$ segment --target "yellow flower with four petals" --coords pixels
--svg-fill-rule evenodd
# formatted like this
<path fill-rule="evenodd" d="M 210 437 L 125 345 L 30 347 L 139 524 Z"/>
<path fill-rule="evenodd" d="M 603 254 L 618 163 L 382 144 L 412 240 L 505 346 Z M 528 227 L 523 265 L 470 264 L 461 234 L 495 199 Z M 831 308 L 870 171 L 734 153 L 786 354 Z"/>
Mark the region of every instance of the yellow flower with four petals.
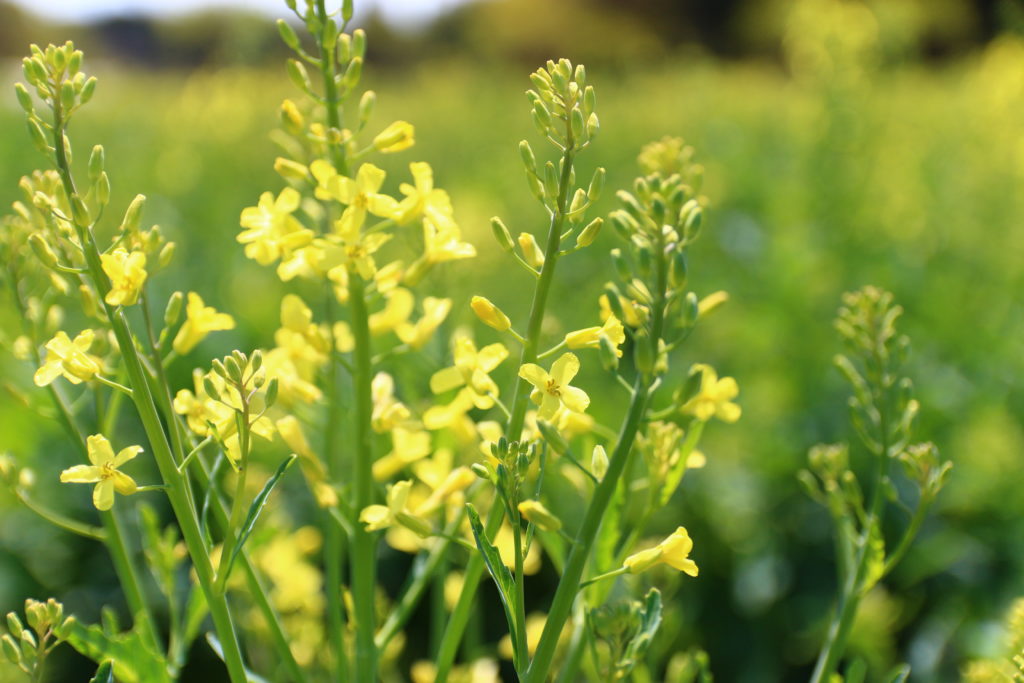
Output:
<path fill-rule="evenodd" d="M 91 465 L 77 465 L 63 471 L 60 476 L 61 483 L 96 483 L 93 493 L 93 504 L 100 511 L 110 510 L 114 503 L 114 491 L 123 495 L 131 495 L 137 491 L 137 484 L 132 478 L 119 470 L 121 466 L 138 455 L 144 449 L 136 445 L 126 447 L 115 455 L 109 441 L 103 436 L 98 434 L 87 437 L 87 453 Z"/>

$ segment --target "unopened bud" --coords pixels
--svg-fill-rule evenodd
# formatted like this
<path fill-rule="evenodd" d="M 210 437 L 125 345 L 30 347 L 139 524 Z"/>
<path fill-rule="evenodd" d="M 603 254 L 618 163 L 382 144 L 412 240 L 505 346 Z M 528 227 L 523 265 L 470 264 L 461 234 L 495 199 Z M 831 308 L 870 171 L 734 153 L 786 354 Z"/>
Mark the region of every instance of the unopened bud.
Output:
<path fill-rule="evenodd" d="M 518 506 L 518 510 L 521 516 L 542 530 L 553 532 L 558 532 L 562 527 L 562 522 L 541 503 L 535 500 L 528 500 L 521 502 Z"/>
<path fill-rule="evenodd" d="M 511 325 L 510 319 L 498 308 L 486 298 L 479 296 L 474 296 L 471 300 L 471 307 L 479 319 L 489 326 L 499 331 L 504 331 L 510 329 Z"/>
<path fill-rule="evenodd" d="M 596 445 L 593 450 L 591 462 L 591 470 L 595 477 L 599 480 L 603 479 L 608 470 L 609 460 L 605 448 L 601 445 Z"/>
<path fill-rule="evenodd" d="M 508 229 L 499 217 L 491 217 L 491 226 L 492 232 L 501 249 L 507 252 L 512 252 L 516 246 Z"/>

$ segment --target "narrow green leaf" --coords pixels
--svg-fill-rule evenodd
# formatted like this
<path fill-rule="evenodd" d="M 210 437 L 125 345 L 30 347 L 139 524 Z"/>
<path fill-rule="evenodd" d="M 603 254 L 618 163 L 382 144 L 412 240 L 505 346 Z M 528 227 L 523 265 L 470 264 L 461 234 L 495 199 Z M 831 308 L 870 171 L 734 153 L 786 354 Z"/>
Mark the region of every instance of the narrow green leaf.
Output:
<path fill-rule="evenodd" d="M 100 665 L 90 683 L 115 683 L 113 675 L 113 667 L 111 661 L 107 660 Z"/>
<path fill-rule="evenodd" d="M 230 576 L 231 569 L 237 557 L 251 533 L 262 510 L 275 486 L 293 462 L 297 461 L 297 455 L 291 453 L 278 467 L 251 504 L 246 518 L 239 533 L 238 543 L 236 543 L 226 569 L 227 576 Z"/>
<path fill-rule="evenodd" d="M 647 594 L 639 628 L 629 643 L 617 668 L 619 673 L 624 676 L 630 673 L 644 658 L 662 622 L 662 602 L 660 592 L 656 589 L 652 588 Z"/>
<path fill-rule="evenodd" d="M 887 673 L 882 679 L 885 683 L 904 683 L 908 678 L 912 668 L 907 664 L 904 663 L 896 666 Z"/>
<path fill-rule="evenodd" d="M 472 504 L 466 505 L 476 545 L 484 560 L 485 565 L 498 588 L 499 595 L 505 612 L 514 652 L 519 652 L 521 647 L 526 645 L 518 642 L 518 632 L 514 606 L 515 584 L 512 574 L 502 560 L 498 549 L 491 543 L 481 522 L 478 512 Z"/>

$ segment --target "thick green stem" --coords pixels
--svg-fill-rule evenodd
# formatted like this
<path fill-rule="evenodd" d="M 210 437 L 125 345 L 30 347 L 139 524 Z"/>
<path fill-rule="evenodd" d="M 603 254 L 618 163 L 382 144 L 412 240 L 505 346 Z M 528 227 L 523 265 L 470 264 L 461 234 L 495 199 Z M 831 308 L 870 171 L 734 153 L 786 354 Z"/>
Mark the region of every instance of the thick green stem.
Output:
<path fill-rule="evenodd" d="M 354 509 L 359 512 L 373 502 L 373 481 L 372 472 L 373 458 L 371 421 L 372 417 L 372 383 L 371 344 L 364 282 L 358 272 L 349 272 L 349 299 L 352 331 L 354 339 L 355 446 L 354 485 Z M 362 524 L 357 524 L 352 532 L 351 577 L 356 627 L 355 681 L 373 683 L 376 679 L 377 652 L 374 640 L 375 630 L 375 614 L 376 536 L 366 530 Z"/>
<path fill-rule="evenodd" d="M 645 415 L 649 396 L 658 379 L 648 372 L 638 372 L 634 383 L 631 401 L 606 473 L 594 493 L 563 570 L 534 658 L 523 680 L 529 683 L 542 683 L 547 679 L 559 637 L 572 609 L 594 541 L 600 528 L 606 510 L 625 470 L 638 431 Z M 652 306 L 651 335 L 645 342 L 652 344 L 652 358 L 656 359 L 659 352 L 659 343 L 663 335 L 667 296 L 667 259 L 663 237 L 659 232 L 657 243 L 655 300 Z"/>
<path fill-rule="evenodd" d="M 888 457 L 889 441 L 888 410 L 882 390 L 878 401 L 880 419 L 880 453 L 876 454 L 877 462 L 874 474 L 871 502 L 860 539 L 854 569 L 843 584 L 835 615 L 831 623 L 826 641 L 820 654 L 811 678 L 811 683 L 824 683 L 828 681 L 840 662 L 863 595 L 864 583 L 868 571 L 871 546 L 871 533 L 881 514 L 884 498 L 882 491 Z"/>
<path fill-rule="evenodd" d="M 104 301 L 103 308 L 114 332 L 133 390 L 132 398 L 153 451 L 154 457 L 163 480 L 167 485 L 166 491 L 183 534 L 183 538 L 207 599 L 232 683 L 248 683 L 240 647 L 226 599 L 213 590 L 214 582 L 213 569 L 184 478 L 178 471 L 166 434 L 161 423 L 129 325 L 122 309 L 108 304 Z M 75 215 L 75 226 L 91 279 L 102 301 L 110 289 L 90 227 L 81 217 Z M 54 138 L 58 170 L 66 193 L 73 205 L 78 196 L 73 181 L 64 146 L 64 125 L 58 101 L 55 105 Z"/>
<path fill-rule="evenodd" d="M 596 489 L 577 536 L 576 541 L 572 546 L 532 662 L 523 680 L 529 683 L 541 683 L 546 680 L 560 632 L 571 611 L 593 543 L 601 524 L 604 514 L 626 465 L 646 408 L 649 389 L 648 382 L 639 375 L 634 384 L 634 393 L 615 449 L 611 457 L 607 472 Z"/>
<path fill-rule="evenodd" d="M 527 331 L 523 343 L 519 366 L 537 361 L 541 328 L 560 250 L 561 236 L 567 206 L 574 153 L 571 127 L 568 131 L 569 139 L 562 157 L 562 165 L 556 210 L 552 212 L 545 248 L 545 260 L 534 291 Z M 464 575 L 463 591 L 450 618 L 438 653 L 436 682 L 442 683 L 446 681 L 468 622 L 478 586 L 485 570 L 482 554 L 476 553 L 471 556 Z M 505 433 L 510 440 L 519 440 L 522 431 L 530 392 L 528 381 L 517 377 L 510 416 Z M 501 504 L 494 504 L 490 509 L 485 525 L 488 537 L 493 537 L 500 528 L 504 515 Z"/>

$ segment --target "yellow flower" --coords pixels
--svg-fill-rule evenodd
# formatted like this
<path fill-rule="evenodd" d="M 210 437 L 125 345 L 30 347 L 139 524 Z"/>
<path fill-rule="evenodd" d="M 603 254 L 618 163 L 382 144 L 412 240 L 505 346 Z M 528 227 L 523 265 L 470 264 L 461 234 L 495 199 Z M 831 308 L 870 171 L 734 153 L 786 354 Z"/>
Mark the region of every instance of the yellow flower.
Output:
<path fill-rule="evenodd" d="M 102 269 L 110 279 L 112 287 L 105 297 L 106 303 L 112 306 L 128 306 L 136 303 L 147 276 L 145 268 L 146 262 L 145 252 L 137 251 L 129 252 L 123 248 L 116 248 L 111 254 L 100 254 Z"/>
<path fill-rule="evenodd" d="M 431 440 L 428 432 L 397 427 L 391 431 L 393 447 L 392 451 L 375 461 L 372 468 L 374 479 L 381 482 L 389 480 L 407 466 L 428 456 L 431 450 Z"/>
<path fill-rule="evenodd" d="M 328 161 L 316 159 L 309 168 L 318 182 L 316 196 L 321 199 L 334 199 L 348 206 L 335 226 L 338 233 L 349 243 L 355 242 L 368 213 L 385 218 L 393 217 L 399 204 L 395 199 L 379 192 L 386 176 L 385 171 L 369 163 L 360 166 L 355 179 L 340 175 Z"/>
<path fill-rule="evenodd" d="M 327 482 L 327 474 L 323 465 L 313 452 L 298 419 L 292 415 L 288 415 L 276 421 L 275 426 L 282 439 L 286 444 L 299 458 L 299 464 L 319 506 L 325 509 L 338 504 L 337 494 Z"/>
<path fill-rule="evenodd" d="M 698 393 L 682 406 L 681 411 L 692 415 L 703 422 L 715 417 L 727 423 L 737 422 L 741 415 L 741 407 L 731 401 L 738 395 L 739 390 L 736 381 L 731 377 L 718 378 L 714 369 L 705 364 L 696 364 L 693 369 L 702 371 L 701 385 Z"/>
<path fill-rule="evenodd" d="M 366 525 L 366 530 L 372 532 L 388 528 L 397 522 L 397 516 L 405 511 L 412 483 L 408 480 L 403 480 L 389 486 L 386 496 L 386 505 L 370 505 L 363 509 L 358 520 Z"/>
<path fill-rule="evenodd" d="M 446 428 L 451 429 L 459 440 L 466 443 L 476 442 L 476 432 L 473 420 L 467 416 L 467 412 L 475 407 L 474 393 L 469 389 L 464 387 L 448 405 L 433 405 L 423 413 L 423 424 L 429 430 L 434 431 Z"/>
<path fill-rule="evenodd" d="M 432 216 L 426 215 L 423 223 L 424 245 L 424 259 L 429 264 L 434 264 L 454 260 L 476 257 L 475 247 L 470 243 L 461 241 L 462 236 L 459 227 L 451 220 L 439 220 Z"/>
<path fill-rule="evenodd" d="M 470 305 L 474 312 L 480 320 L 489 326 L 499 331 L 504 331 L 510 329 L 511 325 L 510 319 L 498 308 L 494 304 L 484 297 L 478 296 L 474 296 L 471 300 Z"/>
<path fill-rule="evenodd" d="M 643 306 L 627 298 L 620 296 L 619 302 L 623 310 L 624 318 L 623 322 L 631 328 L 636 328 L 643 324 L 647 316 L 647 309 Z M 607 295 L 603 294 L 599 296 L 600 316 L 602 321 L 607 320 L 609 316 L 613 315 Z"/>
<path fill-rule="evenodd" d="M 573 412 L 584 412 L 589 405 L 590 399 L 584 391 L 568 384 L 578 372 L 580 365 L 578 358 L 573 353 L 564 353 L 552 366 L 550 374 L 538 365 L 530 363 L 522 366 L 519 371 L 519 376 L 534 386 L 536 390 L 534 394 L 539 396 L 539 404 L 538 419 L 551 420 L 562 406 Z"/>
<path fill-rule="evenodd" d="M 415 514 L 419 516 L 426 516 L 438 510 L 448 499 L 466 489 L 476 481 L 477 477 L 468 467 L 460 466 L 451 471 L 439 485 L 435 487 L 429 498 L 416 507 Z"/>
<path fill-rule="evenodd" d="M 268 265 L 279 258 L 289 259 L 294 251 L 312 242 L 314 233 L 302 225 L 292 214 L 300 206 L 301 196 L 293 187 L 282 190 L 276 200 L 270 192 L 262 193 L 257 206 L 243 209 L 240 220 L 241 226 L 246 229 L 237 236 L 237 241 L 245 245 L 245 255 L 263 265 Z"/>
<path fill-rule="evenodd" d="M 87 437 L 87 449 L 90 465 L 77 465 L 63 471 L 60 476 L 61 483 L 96 483 L 93 493 L 93 504 L 98 510 L 105 511 L 111 509 L 114 503 L 114 492 L 129 496 L 137 491 L 136 482 L 129 476 L 119 471 L 119 467 L 133 458 L 144 449 L 136 445 L 124 448 L 115 455 L 109 442 L 104 436 L 98 434 Z"/>
<path fill-rule="evenodd" d="M 418 425 L 412 419 L 410 410 L 394 397 L 394 380 L 388 373 L 378 372 L 371 381 L 371 394 L 373 406 L 371 421 L 372 428 L 378 433 L 385 433 L 393 430 L 398 427 L 412 428 Z"/>
<path fill-rule="evenodd" d="M 289 405 L 297 401 L 308 404 L 318 401 L 322 395 L 321 390 L 308 378 L 300 365 L 287 349 L 279 347 L 271 350 L 264 354 L 264 367 L 268 378 L 274 378 L 278 380 L 278 402 L 283 405 Z"/>
<path fill-rule="evenodd" d="M 662 563 L 666 564 L 693 577 L 698 576 L 698 568 L 694 561 L 688 557 L 693 545 L 692 541 L 684 527 L 680 526 L 670 536 L 654 547 L 631 555 L 625 559 L 624 566 L 631 573 L 639 573 L 657 564 Z"/>
<path fill-rule="evenodd" d="M 454 365 L 435 372 L 430 379 L 430 386 L 433 393 L 438 394 L 446 392 L 464 385 L 470 388 L 475 395 L 477 408 L 485 409 L 494 405 L 493 397 L 498 395 L 498 388 L 494 381 L 489 377 L 489 373 L 508 357 L 509 353 L 506 347 L 500 343 L 491 344 L 478 351 L 472 339 L 465 334 L 456 335 L 454 346 Z"/>
<path fill-rule="evenodd" d="M 621 347 L 625 340 L 624 327 L 614 314 L 610 313 L 602 326 L 585 328 L 566 334 L 564 343 L 571 349 L 591 348 L 596 349 L 600 347 L 601 337 L 607 338 L 614 346 L 617 356 L 621 358 L 623 354 Z"/>
<path fill-rule="evenodd" d="M 75 385 L 91 379 L 94 374 L 101 372 L 102 364 L 99 358 L 88 353 L 94 339 L 94 331 L 86 328 L 72 341 L 65 332 L 59 331 L 46 345 L 46 361 L 34 374 L 34 383 L 40 387 L 50 385 L 58 376 L 62 375 Z"/>
<path fill-rule="evenodd" d="M 443 190 L 434 188 L 433 171 L 427 162 L 412 162 L 410 166 L 410 171 L 413 177 L 414 185 L 402 183 L 399 189 L 406 197 L 400 202 L 395 217 L 397 224 L 403 225 L 416 218 L 423 216 L 431 219 L 440 224 L 447 222 L 452 222 L 453 211 L 449 195 Z"/>
<path fill-rule="evenodd" d="M 423 316 L 415 323 L 403 323 L 397 327 L 396 332 L 401 341 L 415 349 L 421 349 L 430 339 L 449 313 L 452 304 L 451 299 L 444 298 L 426 297 L 423 301 Z"/>
<path fill-rule="evenodd" d="M 173 348 L 178 354 L 183 355 L 189 352 L 211 332 L 234 329 L 235 321 L 230 315 L 218 312 L 214 308 L 206 306 L 201 297 L 196 292 L 190 292 L 187 299 L 186 320 L 179 330 L 173 342 Z"/>
<path fill-rule="evenodd" d="M 407 288 L 392 288 L 386 296 L 385 304 L 383 309 L 369 316 L 369 330 L 372 335 L 379 336 L 393 330 L 406 323 L 414 308 L 415 302 L 413 294 Z"/>
<path fill-rule="evenodd" d="M 373 144 L 376 149 L 383 153 L 393 153 L 405 150 L 414 145 L 414 126 L 408 122 L 399 120 L 394 122 L 388 126 L 373 139 Z"/>

